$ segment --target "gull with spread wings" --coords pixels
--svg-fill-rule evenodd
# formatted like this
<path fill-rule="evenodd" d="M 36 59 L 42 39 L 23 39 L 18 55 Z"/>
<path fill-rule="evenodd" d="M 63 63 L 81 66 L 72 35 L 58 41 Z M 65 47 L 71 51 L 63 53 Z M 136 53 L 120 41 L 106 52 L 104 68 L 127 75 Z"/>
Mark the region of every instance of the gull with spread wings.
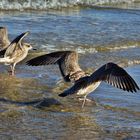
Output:
<path fill-rule="evenodd" d="M 78 54 L 74 51 L 57 51 L 59 52 L 55 52 L 36 57 L 28 61 L 27 60 L 27 65 L 33 66 L 46 65 L 54 64 L 58 64 L 60 71 L 63 77 L 66 82 L 74 82 L 74 85 L 68 89 L 63 92 L 64 93 L 59 94 L 60 97 L 64 97 L 70 95 L 75 94 L 79 95 L 84 96 L 84 100 L 82 106 L 83 108 L 85 103 L 87 95 L 93 91 L 99 86 L 102 81 L 106 82 L 111 85 L 125 91 L 132 92 L 137 92 L 138 89 L 139 91 L 139 87 L 132 77 L 122 68 L 116 64 L 111 62 L 106 64 L 102 66 L 90 75 L 87 75 L 80 67 L 78 63 Z"/>
<path fill-rule="evenodd" d="M 3 55 L 5 56 L 2 58 L 0 58 L 0 63 L 5 63 L 5 65 L 10 65 L 12 74 L 13 76 L 15 72 L 15 68 L 16 64 L 23 60 L 27 55 L 29 50 L 33 48 L 32 47 L 30 44 L 26 43 L 22 43 L 23 38 L 28 35 L 29 32 L 24 32 L 26 33 L 23 33 L 16 37 L 7 47 L 0 51 L 0 56 L 4 56 Z"/>

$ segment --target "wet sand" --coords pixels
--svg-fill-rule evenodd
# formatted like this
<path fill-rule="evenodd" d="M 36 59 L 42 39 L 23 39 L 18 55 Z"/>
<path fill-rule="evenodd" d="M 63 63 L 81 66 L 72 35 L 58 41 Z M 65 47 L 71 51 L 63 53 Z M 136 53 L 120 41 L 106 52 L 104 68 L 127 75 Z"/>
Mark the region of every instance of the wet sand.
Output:
<path fill-rule="evenodd" d="M 0 134 L 3 139 L 79 139 L 115 139 L 139 139 L 140 137 L 139 133 L 140 129 L 140 108 L 139 110 L 140 102 L 140 92 L 136 93 L 128 93 L 112 87 L 104 83 L 93 93 L 89 94 L 88 98 L 92 99 L 94 101 L 87 103 L 83 110 L 81 107 L 82 102 L 78 101 L 75 96 L 63 98 L 58 97 L 59 93 L 69 86 L 62 82 L 58 84 L 57 83 L 61 78 L 59 71 L 56 71 L 56 69 L 49 66 L 41 67 L 28 67 L 23 64 L 17 66 L 16 77 L 9 76 L 1 65 L 1 71 L 3 71 L 0 75 L 0 93 L 0 109 L 1 114 L 0 117 Z M 134 78 L 140 86 L 140 65 L 130 67 L 126 68 L 126 69 Z"/>

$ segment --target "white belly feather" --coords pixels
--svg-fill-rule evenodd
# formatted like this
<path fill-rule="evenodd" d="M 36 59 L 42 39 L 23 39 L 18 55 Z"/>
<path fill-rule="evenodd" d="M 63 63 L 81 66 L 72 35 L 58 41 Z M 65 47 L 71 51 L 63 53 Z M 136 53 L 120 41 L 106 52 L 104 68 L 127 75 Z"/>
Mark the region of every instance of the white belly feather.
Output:
<path fill-rule="evenodd" d="M 77 95 L 85 95 L 91 93 L 93 91 L 100 85 L 101 81 L 94 83 L 90 85 L 85 88 L 80 89 L 77 93 Z"/>

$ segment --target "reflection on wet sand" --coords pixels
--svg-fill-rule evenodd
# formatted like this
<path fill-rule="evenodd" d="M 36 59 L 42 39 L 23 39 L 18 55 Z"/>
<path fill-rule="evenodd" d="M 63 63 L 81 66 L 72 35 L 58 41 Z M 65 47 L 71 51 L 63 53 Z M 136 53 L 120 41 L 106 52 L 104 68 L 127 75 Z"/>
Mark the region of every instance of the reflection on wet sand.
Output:
<path fill-rule="evenodd" d="M 100 138 L 100 127 L 96 123 L 93 116 L 89 117 L 88 115 L 84 115 L 81 111 L 81 107 L 75 108 L 69 108 L 69 109 L 53 98 L 43 98 L 43 93 L 37 93 L 37 90 L 40 90 L 39 84 L 33 79 L 24 79 L 13 77 L 9 77 L 9 75 L 1 75 L 0 90 L 1 91 L 0 98 L 1 113 L 0 118 L 0 128 L 1 126 L 0 132 L 4 137 L 9 138 L 13 138 L 15 137 L 5 135 L 8 133 L 12 133 L 17 139 L 19 136 L 23 139 L 30 138 L 31 135 L 32 138 L 41 137 L 52 139 L 60 139 L 63 137 L 69 137 L 75 139 L 84 134 L 86 138 L 95 137 Z M 48 109 L 45 107 L 49 107 Z M 36 91 L 36 93 L 33 92 Z M 61 133 L 61 135 L 58 134 Z"/>

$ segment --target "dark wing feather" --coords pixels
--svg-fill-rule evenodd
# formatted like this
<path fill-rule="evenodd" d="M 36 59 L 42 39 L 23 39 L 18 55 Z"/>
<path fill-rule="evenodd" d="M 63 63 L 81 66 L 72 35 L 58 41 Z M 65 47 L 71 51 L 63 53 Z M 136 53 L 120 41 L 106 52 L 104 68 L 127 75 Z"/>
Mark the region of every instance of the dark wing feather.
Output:
<path fill-rule="evenodd" d="M 26 62 L 27 65 L 32 66 L 36 66 L 47 65 L 59 63 L 57 62 L 61 60 L 60 59 L 64 57 L 67 52 L 54 52 L 52 53 L 51 53 L 39 56 L 32 59 Z"/>
<path fill-rule="evenodd" d="M 89 80 L 88 82 L 89 84 L 97 81 L 104 81 L 115 87 L 125 90 L 133 92 L 135 92 L 140 89 L 139 88 L 135 81 L 134 80 L 124 69 L 120 67 L 116 64 L 112 63 L 108 63 L 104 65 L 97 70 L 91 75 Z"/>
<path fill-rule="evenodd" d="M 29 34 L 29 32 L 25 32 L 21 34 L 14 39 L 7 48 L 5 54 L 5 56 L 9 56 L 15 51 L 17 46 L 21 48 L 22 50 L 21 46 L 22 48 L 21 42 L 23 38 Z"/>
<path fill-rule="evenodd" d="M 77 82 L 69 89 L 58 95 L 62 97 L 72 94 L 79 92 L 78 91 L 78 90 L 83 89 L 89 85 L 95 82 L 102 81 L 104 81 L 113 86 L 121 89 L 125 91 L 132 92 L 137 92 L 138 89 L 139 91 L 139 87 L 134 80 L 124 69 L 120 67 L 116 64 L 112 63 L 107 63 L 94 72 L 91 76 L 82 78 Z"/>
<path fill-rule="evenodd" d="M 104 81 L 115 87 L 125 90 L 129 92 L 129 91 L 131 92 L 135 92 L 140 89 L 139 88 L 135 81 L 134 80 L 124 69 L 120 67 L 116 64 L 112 63 L 108 63 L 104 65 L 97 70 L 91 75 L 89 79 L 88 84 L 90 84 L 94 82 L 100 81 Z"/>
<path fill-rule="evenodd" d="M 72 51 L 57 51 L 59 52 L 55 52 L 43 55 L 32 59 L 26 62 L 28 64 L 26 65 L 35 66 L 44 65 L 57 64 L 59 65 L 60 71 L 65 81 L 69 82 L 70 81 L 69 76 L 69 75 L 71 72 L 75 72 L 79 70 L 81 70 L 78 64 L 78 54 L 76 52 Z"/>
<path fill-rule="evenodd" d="M 10 44 L 10 45 L 16 43 L 20 42 L 23 38 L 29 34 L 29 31 L 25 32 L 16 37 Z"/>
<path fill-rule="evenodd" d="M 3 48 L 5 49 L 0 50 L 0 56 L 4 56 L 5 53 L 7 48 Z"/>

